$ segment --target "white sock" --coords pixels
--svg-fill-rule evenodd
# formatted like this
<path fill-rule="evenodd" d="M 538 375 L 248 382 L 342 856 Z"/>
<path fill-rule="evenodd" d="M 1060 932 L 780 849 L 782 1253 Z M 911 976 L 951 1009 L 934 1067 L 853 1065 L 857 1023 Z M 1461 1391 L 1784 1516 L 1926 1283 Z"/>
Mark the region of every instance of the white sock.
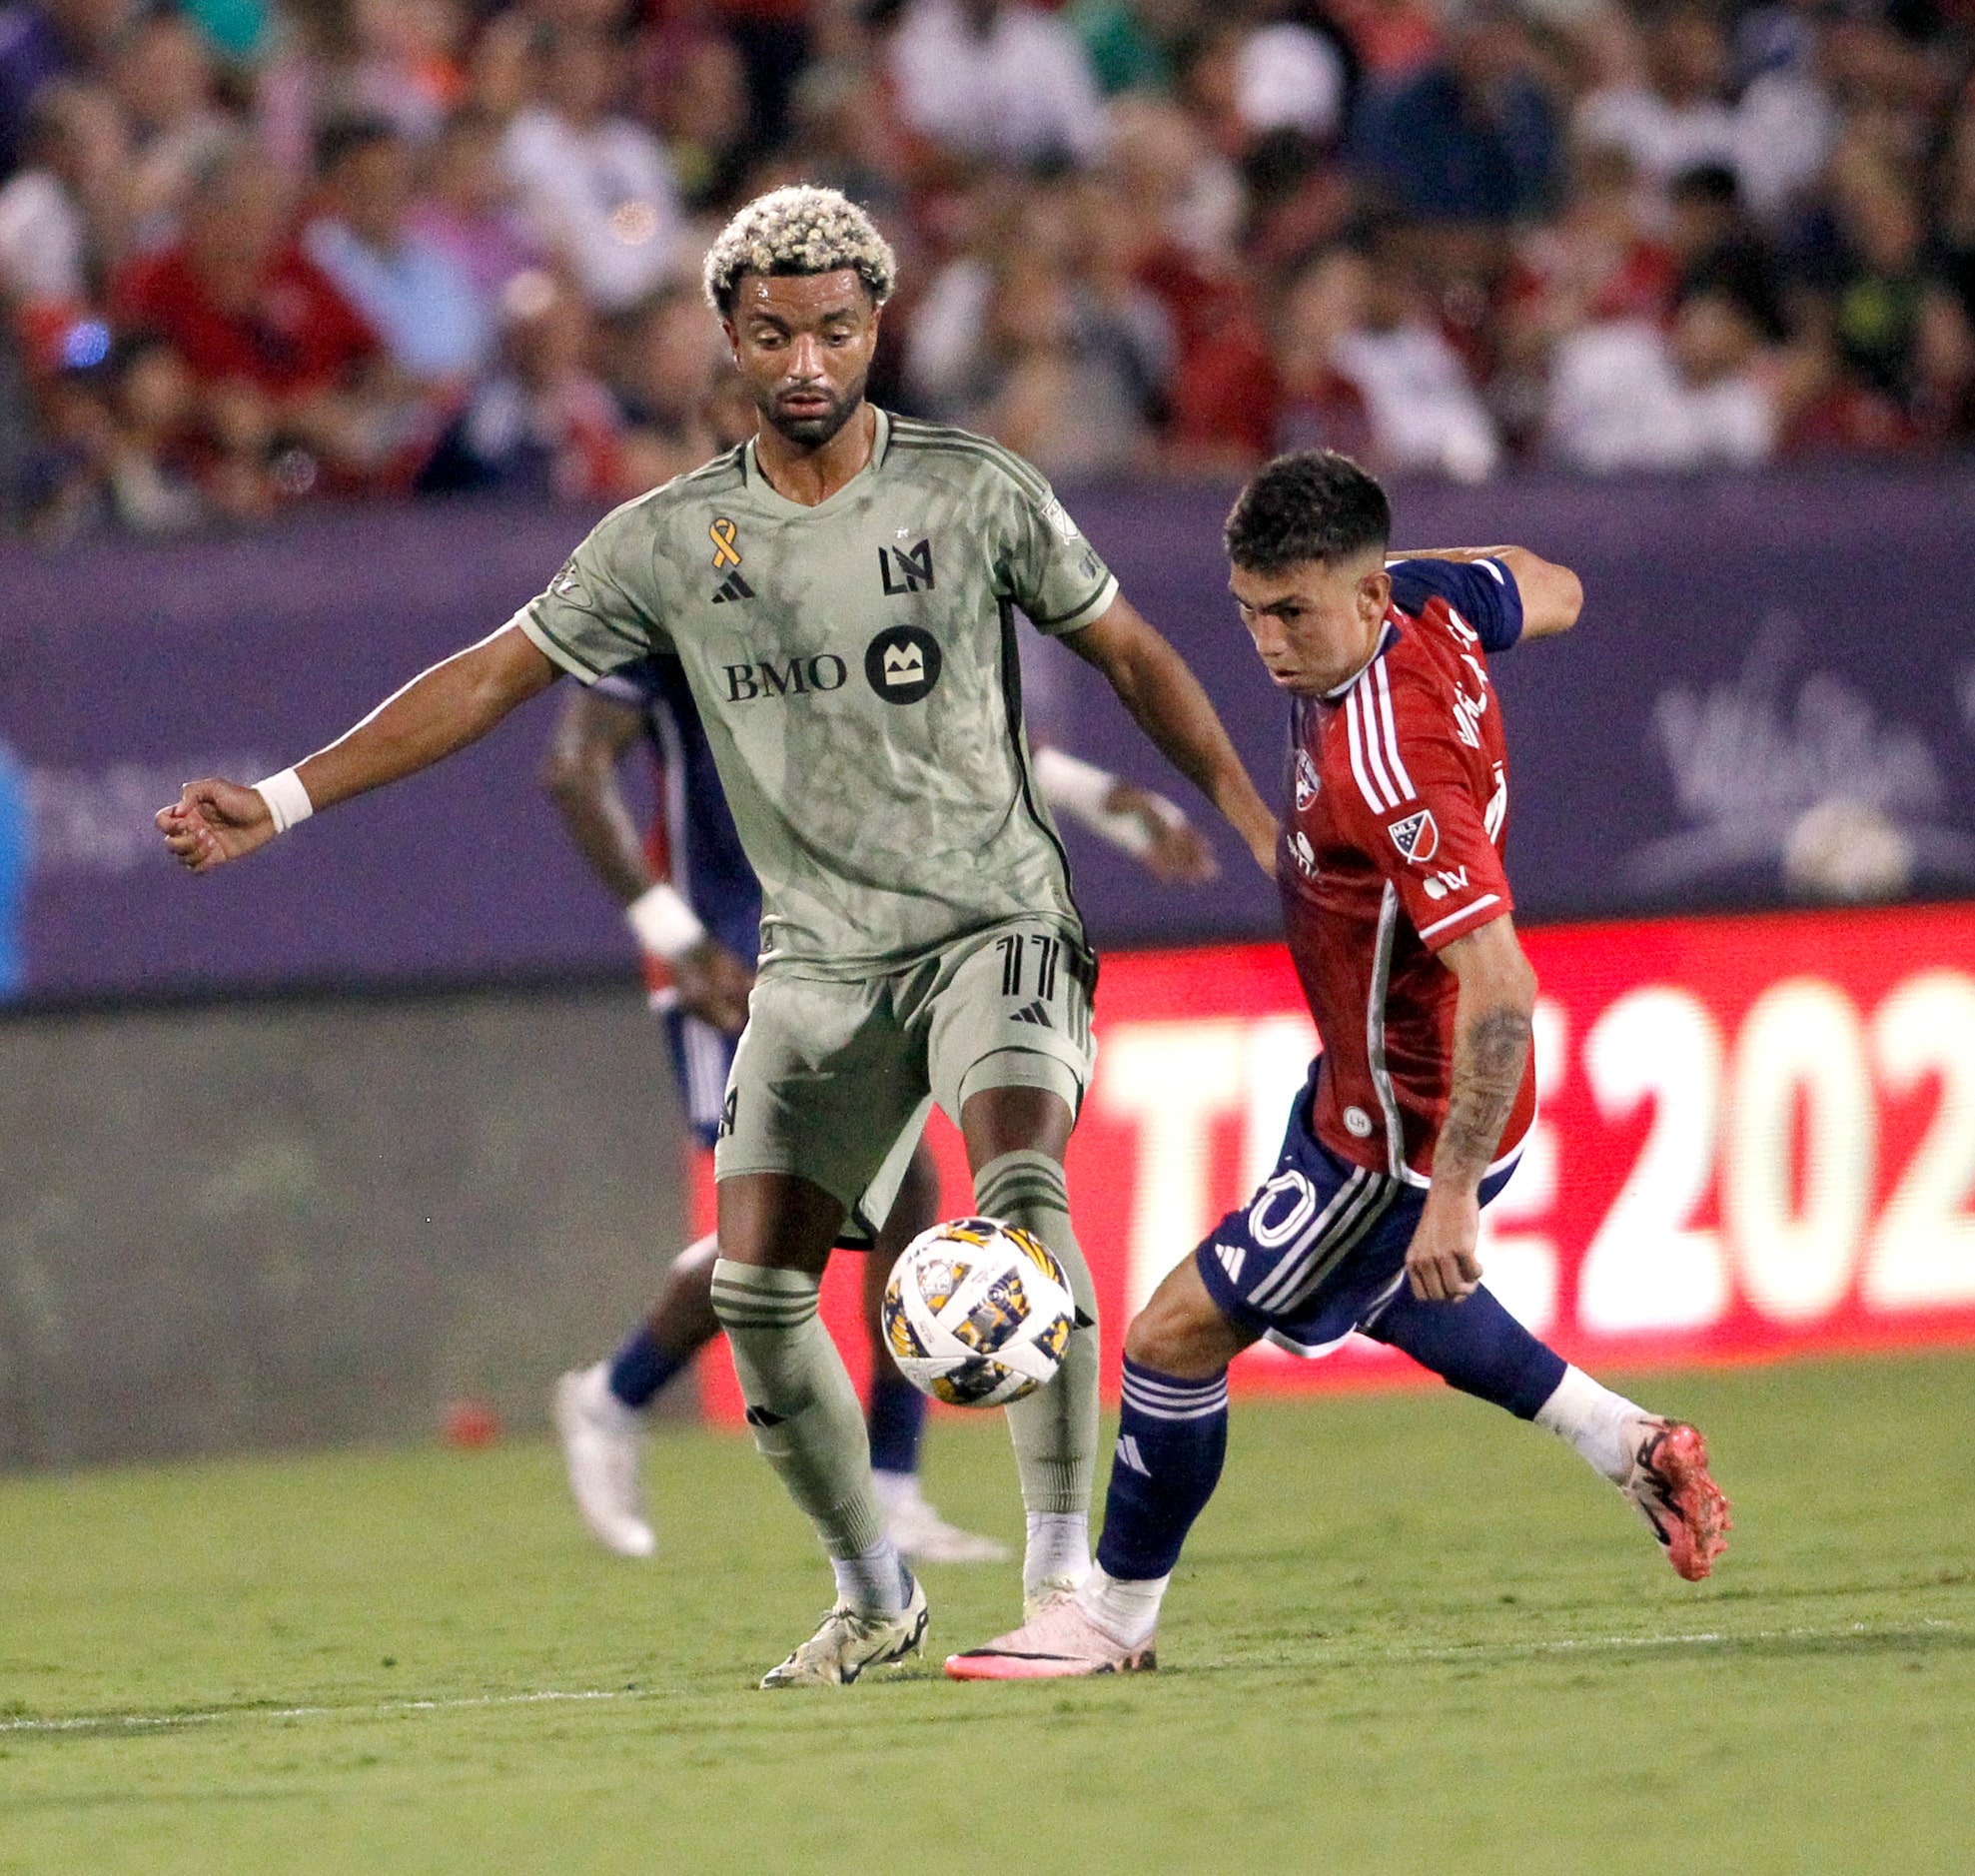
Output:
<path fill-rule="evenodd" d="M 831 1558 L 839 1600 L 862 1613 L 901 1614 L 906 1604 L 908 1576 L 899 1554 L 889 1538 L 882 1538 L 861 1554 L 848 1558 Z"/>
<path fill-rule="evenodd" d="M 1150 1640 L 1155 1632 L 1162 1599 L 1171 1579 L 1170 1574 L 1155 1579 L 1129 1580 L 1112 1578 L 1101 1566 L 1094 1566 L 1077 1595 L 1078 1606 L 1098 1627 L 1122 1645 L 1136 1649 Z"/>
<path fill-rule="evenodd" d="M 1622 1482 L 1629 1469 L 1631 1454 L 1624 1427 L 1629 1417 L 1645 1417 L 1642 1408 L 1599 1384 L 1575 1367 L 1567 1367 L 1563 1379 L 1534 1416 L 1535 1422 L 1567 1440 L 1589 1464 L 1614 1483 Z"/>
<path fill-rule="evenodd" d="M 1024 1595 L 1034 1595 L 1047 1580 L 1080 1586 L 1092 1570 L 1088 1513 L 1031 1512 L 1027 1514 L 1027 1536 L 1023 1574 Z"/>

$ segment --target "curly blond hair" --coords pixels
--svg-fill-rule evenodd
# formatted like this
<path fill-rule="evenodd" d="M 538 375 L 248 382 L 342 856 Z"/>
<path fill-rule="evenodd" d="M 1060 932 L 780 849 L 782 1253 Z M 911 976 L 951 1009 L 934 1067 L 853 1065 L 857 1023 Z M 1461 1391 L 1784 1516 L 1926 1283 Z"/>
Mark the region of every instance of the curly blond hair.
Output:
<path fill-rule="evenodd" d="M 798 183 L 764 194 L 740 209 L 708 250 L 703 269 L 703 285 L 709 305 L 723 318 L 731 313 L 738 279 L 747 271 L 768 276 L 818 275 L 852 268 L 880 306 L 892 295 L 897 259 L 867 213 L 837 189 Z"/>

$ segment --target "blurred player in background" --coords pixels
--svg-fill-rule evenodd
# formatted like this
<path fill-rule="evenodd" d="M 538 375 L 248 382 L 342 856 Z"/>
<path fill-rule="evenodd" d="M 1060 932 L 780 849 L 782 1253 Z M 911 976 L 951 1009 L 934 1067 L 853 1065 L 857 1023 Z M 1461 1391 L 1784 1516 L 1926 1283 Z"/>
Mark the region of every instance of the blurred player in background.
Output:
<path fill-rule="evenodd" d="M 1139 615 L 1041 474 L 1002 447 L 966 433 L 889 417 L 863 396 L 896 259 L 865 213 L 835 191 L 795 185 L 756 199 L 736 215 L 708 252 L 704 283 L 760 417 L 750 442 L 612 512 L 508 625 L 420 675 L 334 744 L 253 787 L 202 777 L 156 817 L 170 851 L 196 872 L 248 855 L 310 812 L 417 772 L 476 739 L 566 670 L 589 683 L 656 651 L 680 657 L 763 899 L 762 954 L 715 1147 L 719 1248 L 712 1289 L 759 1448 L 820 1537 L 838 1592 L 820 1627 L 762 1679 L 765 1688 L 847 1683 L 922 1646 L 929 1605 L 883 1526 L 861 1406 L 817 1309 L 822 1275 L 846 1217 L 885 1217 L 933 1100 L 959 1125 L 980 1210 L 1038 1235 L 1069 1273 L 1081 1316 L 1055 1381 L 1006 1409 L 1027 1518 L 1022 1592 L 1037 1607 L 1070 1594 L 1089 1572 L 1089 1499 L 1098 1438 L 1097 1299 L 1071 1220 L 1062 1160 L 1092 1067 L 1091 1002 L 1096 977 L 1059 836 L 1038 791 L 1022 716 L 1016 610 L 1102 673 L 1143 731 L 1227 818 L 1266 870 L 1279 832 L 1203 689 L 1173 648 Z M 684 949 L 692 931 L 674 917 L 653 934 L 658 950 Z"/>
<path fill-rule="evenodd" d="M 1232 591 L 1270 677 L 1292 697 L 1292 785 L 1278 865 L 1290 949 L 1323 1047 L 1292 1113 L 1276 1173 L 1163 1281 L 1127 1334 L 1121 1422 L 1097 1567 L 1082 1587 L 983 1648 L 948 1658 L 955 1679 L 1053 1677 L 1152 1668 L 1159 1606 L 1187 1533 L 1217 1484 L 1226 1452 L 1228 1364 L 1262 1337 L 1306 1358 L 1328 1354 L 1355 1331 L 1400 1349 L 1453 1385 L 1560 1434 L 1638 1508 L 1681 1577 L 1702 1579 L 1723 1547 L 1728 1515 L 1697 1428 L 1652 1414 L 1603 1388 L 1531 1337 L 1481 1283 L 1480 1211 L 1511 1177 L 1536 1106 L 1530 1039 L 1536 982 L 1515 936 L 1502 854 L 1507 807 L 1506 744 L 1485 655 L 1573 625 L 1582 601 L 1576 576 L 1517 547 L 1388 557 L 1391 511 L 1382 487 L 1347 458 L 1312 452 L 1276 460 L 1245 487 L 1226 524 Z"/>
<path fill-rule="evenodd" d="M 713 1149 L 758 947 L 760 889 L 732 822 L 699 716 L 677 658 L 651 656 L 563 700 L 543 776 L 578 848 L 625 911 L 640 950 L 653 1009 L 662 1013 L 690 1131 L 701 1150 Z M 648 1557 L 657 1543 L 643 1509 L 636 1470 L 647 1406 L 719 1329 L 710 1294 L 718 1239 L 710 1233 L 678 1254 L 649 1312 L 612 1359 L 561 1377 L 552 1409 L 577 1506 L 592 1534 L 620 1556 Z M 1005 1560 L 1004 1545 L 943 1521 L 920 1489 L 917 1467 L 927 1399 L 898 1373 L 879 1331 L 879 1309 L 887 1275 L 904 1246 L 939 1220 L 939 1174 L 922 1140 L 875 1241 L 852 1225 L 839 1243 L 864 1250 L 863 1309 L 872 1369 L 866 1410 L 874 1486 L 892 1542 L 915 1562 Z M 1140 858 L 1156 878 L 1202 884 L 1217 872 L 1211 848 L 1174 803 L 1049 746 L 1038 751 L 1035 773 L 1051 806 Z M 658 805 L 641 840 L 620 784 L 620 763 L 637 746 L 650 752 Z"/>

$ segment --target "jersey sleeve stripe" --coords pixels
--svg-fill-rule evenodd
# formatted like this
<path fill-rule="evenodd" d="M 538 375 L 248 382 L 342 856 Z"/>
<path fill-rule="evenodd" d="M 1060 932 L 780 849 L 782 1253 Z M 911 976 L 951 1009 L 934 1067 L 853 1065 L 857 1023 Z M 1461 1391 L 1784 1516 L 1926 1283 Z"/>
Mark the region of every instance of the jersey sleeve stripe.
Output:
<path fill-rule="evenodd" d="M 542 623 L 533 617 L 528 607 L 524 607 L 509 620 L 552 662 L 587 684 L 592 683 L 606 674 L 560 640 Z"/>
<path fill-rule="evenodd" d="M 1423 941 L 1481 910 L 1499 903 L 1499 896 L 1493 893 L 1486 893 L 1461 909 L 1442 918 L 1431 925 L 1421 930 L 1420 935 Z"/>
<path fill-rule="evenodd" d="M 1391 773 L 1402 790 L 1402 799 L 1416 798 L 1418 791 L 1400 756 L 1396 725 L 1396 716 L 1390 690 L 1389 676 L 1385 660 L 1381 658 L 1375 662 L 1381 727 Z"/>
<path fill-rule="evenodd" d="M 1364 797 L 1375 813 L 1384 813 L 1391 804 L 1375 787 L 1364 760 L 1364 745 L 1369 739 L 1363 736 L 1361 727 L 1359 691 L 1355 688 L 1346 696 L 1345 709 L 1349 751 L 1353 772 Z"/>
<path fill-rule="evenodd" d="M 1059 635 L 1067 635 L 1093 622 L 1107 610 L 1119 591 L 1119 583 L 1115 575 L 1108 574 L 1086 601 L 1064 613 L 1043 618 L 1030 614 L 1031 621 L 1038 629 Z"/>

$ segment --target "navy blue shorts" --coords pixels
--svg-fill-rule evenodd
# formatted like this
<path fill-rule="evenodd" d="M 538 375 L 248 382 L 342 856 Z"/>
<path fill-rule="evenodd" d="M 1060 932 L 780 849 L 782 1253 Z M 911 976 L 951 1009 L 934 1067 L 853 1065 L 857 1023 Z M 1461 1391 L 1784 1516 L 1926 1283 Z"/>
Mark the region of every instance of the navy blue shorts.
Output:
<path fill-rule="evenodd" d="M 1426 1189 L 1340 1160 L 1314 1139 L 1307 1122 L 1317 1071 L 1297 1096 L 1275 1171 L 1244 1207 L 1228 1214 L 1195 1254 L 1197 1267 L 1215 1304 L 1228 1319 L 1301 1356 L 1326 1355 L 1355 1331 L 1371 1326 L 1404 1284 L 1404 1260 L 1424 1208 Z M 1513 1163 L 1486 1178 L 1480 1191 L 1483 1205 L 1499 1193 L 1514 1171 Z"/>
<path fill-rule="evenodd" d="M 698 1145 L 710 1152 L 716 1141 L 727 1081 L 738 1040 L 699 1018 L 682 1013 L 675 1008 L 664 1011 L 664 1020 L 674 1068 L 688 1125 Z"/>

